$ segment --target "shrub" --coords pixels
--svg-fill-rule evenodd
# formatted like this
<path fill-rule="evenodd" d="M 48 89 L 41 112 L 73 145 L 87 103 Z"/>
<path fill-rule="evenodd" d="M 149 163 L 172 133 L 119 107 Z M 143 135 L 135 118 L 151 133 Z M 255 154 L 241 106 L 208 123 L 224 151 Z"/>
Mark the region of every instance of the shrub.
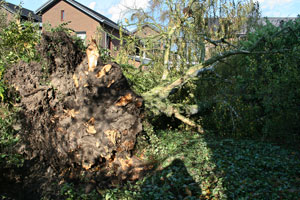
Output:
<path fill-rule="evenodd" d="M 300 47 L 299 39 L 300 33 L 300 17 L 294 21 L 290 21 L 282 25 L 282 27 L 276 27 L 269 23 L 256 31 L 248 35 L 248 39 L 241 43 L 243 49 L 247 49 L 254 44 L 259 43 L 254 52 L 261 52 L 248 55 L 240 55 L 232 57 L 219 64 L 215 73 L 205 74 L 197 83 L 196 98 L 198 102 L 206 127 L 221 135 L 245 136 L 274 139 L 278 141 L 299 139 L 300 99 L 300 91 L 299 87 L 300 83 L 299 53 Z"/>
<path fill-rule="evenodd" d="M 13 125 L 15 122 L 16 117 L 14 113 L 16 112 L 11 112 L 4 108 L 1 108 L 0 113 L 1 117 L 0 118 L 0 164 L 1 168 L 4 168 L 19 167 L 23 165 L 23 159 L 21 155 L 15 152 L 15 146 L 19 140 L 19 139 L 16 135 L 16 131 L 14 130 Z"/>
<path fill-rule="evenodd" d="M 28 62 L 34 60 L 38 60 L 39 56 L 35 49 L 35 45 L 39 42 L 40 36 L 38 29 L 38 25 L 35 24 L 29 21 L 22 22 L 22 24 L 17 20 L 11 20 L 4 28 L 0 30 L 0 96 L 2 101 L 4 101 L 6 94 L 6 88 L 5 83 L 3 79 L 3 75 L 8 67 L 13 64 L 21 60 Z"/>

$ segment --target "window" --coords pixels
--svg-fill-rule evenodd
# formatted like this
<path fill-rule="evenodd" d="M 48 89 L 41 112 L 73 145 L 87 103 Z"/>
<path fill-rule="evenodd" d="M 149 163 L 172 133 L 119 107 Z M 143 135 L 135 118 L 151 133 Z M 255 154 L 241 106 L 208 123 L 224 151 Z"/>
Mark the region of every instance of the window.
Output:
<path fill-rule="evenodd" d="M 80 32 L 76 32 L 77 37 L 78 37 L 85 41 L 86 37 L 86 32 L 84 31 L 78 31 Z"/>
<path fill-rule="evenodd" d="M 64 21 L 65 17 L 65 15 L 64 10 L 61 10 L 61 21 Z"/>

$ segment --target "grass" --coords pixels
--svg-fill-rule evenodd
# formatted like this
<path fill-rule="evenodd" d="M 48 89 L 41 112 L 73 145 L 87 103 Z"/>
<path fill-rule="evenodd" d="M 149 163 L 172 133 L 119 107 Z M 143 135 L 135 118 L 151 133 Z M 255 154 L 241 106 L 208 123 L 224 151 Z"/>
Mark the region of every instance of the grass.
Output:
<path fill-rule="evenodd" d="M 299 152 L 288 150 L 272 144 L 248 140 L 219 139 L 210 137 L 205 137 L 197 134 L 182 132 L 159 132 L 156 142 L 147 150 L 146 155 L 160 161 L 160 164 L 155 173 L 150 174 L 143 179 L 135 183 L 130 183 L 122 187 L 111 190 L 107 190 L 103 197 L 106 199 L 300 199 L 300 165 Z"/>

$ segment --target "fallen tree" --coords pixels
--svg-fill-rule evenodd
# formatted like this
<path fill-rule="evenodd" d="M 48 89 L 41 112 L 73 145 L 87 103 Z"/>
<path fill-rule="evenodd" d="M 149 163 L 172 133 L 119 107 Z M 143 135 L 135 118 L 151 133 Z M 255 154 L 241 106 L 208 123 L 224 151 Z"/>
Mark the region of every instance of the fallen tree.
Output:
<path fill-rule="evenodd" d="M 279 53 L 270 51 L 262 52 L 255 51 L 256 46 L 263 44 L 263 38 L 253 45 L 249 50 L 237 49 L 221 53 L 199 64 L 193 66 L 180 78 L 168 84 L 160 85 L 138 96 L 131 89 L 118 64 L 114 63 L 102 63 L 100 59 L 93 60 L 94 66 L 90 65 L 89 59 L 65 32 L 55 32 L 53 33 L 44 33 L 38 49 L 45 61 L 40 63 L 34 62 L 30 63 L 20 62 L 6 72 L 5 78 L 19 94 L 21 98 L 17 105 L 20 109 L 22 128 L 20 132 L 22 141 L 18 152 L 25 154 L 28 160 L 39 160 L 33 170 L 40 169 L 41 173 L 49 178 L 59 177 L 63 180 L 67 178 L 74 179 L 79 179 L 82 172 L 89 174 L 87 183 L 97 184 L 108 178 L 114 178 L 118 180 L 139 178 L 146 166 L 136 157 L 132 155 L 138 134 L 142 132 L 142 112 L 143 104 L 154 113 L 162 113 L 168 116 L 172 116 L 193 127 L 200 133 L 204 132 L 203 128 L 188 116 L 197 113 L 197 105 L 177 105 L 168 98 L 189 81 L 208 71 L 215 71 L 216 64 L 227 57 L 240 54 L 260 54 Z M 286 28 L 276 33 L 273 38 L 290 30 Z"/>
<path fill-rule="evenodd" d="M 234 49 L 223 52 L 215 55 L 199 64 L 190 67 L 184 75 L 172 82 L 166 85 L 160 85 L 154 88 L 149 91 L 142 94 L 142 96 L 145 102 L 145 106 L 153 112 L 157 114 L 162 113 L 170 117 L 174 117 L 181 121 L 189 126 L 193 127 L 200 133 L 204 133 L 204 131 L 200 124 L 198 124 L 190 118 L 186 117 L 192 115 L 197 114 L 199 110 L 197 105 L 176 104 L 171 102 L 168 98 L 171 95 L 175 93 L 189 81 L 199 77 L 203 74 L 209 72 L 215 72 L 218 63 L 229 57 L 233 56 L 242 55 L 251 55 L 274 54 L 282 54 L 286 53 L 290 51 L 290 49 L 271 50 L 261 51 L 256 51 L 256 48 L 260 45 L 264 45 L 269 42 L 268 40 L 278 37 L 287 33 L 293 33 L 293 30 L 288 26 L 276 32 L 267 39 L 263 36 L 246 50 L 235 46 Z M 225 45 L 230 43 L 223 39 L 217 42 Z M 217 41 L 210 40 L 213 45 Z"/>
<path fill-rule="evenodd" d="M 118 63 L 127 64 L 128 55 L 137 55 L 140 59 L 149 58 L 145 65 L 151 66 L 149 69 L 150 73 L 155 74 L 152 78 L 154 83 L 152 87 L 145 84 L 143 87 L 148 89 L 145 93 L 143 90 L 140 94 L 145 99 L 145 106 L 156 115 L 161 113 L 170 117 L 176 118 L 187 125 L 195 128 L 198 132 L 203 133 L 203 128 L 190 117 L 198 112 L 197 103 L 195 99 L 186 97 L 191 105 L 186 105 L 186 102 L 180 101 L 180 97 L 176 98 L 176 103 L 172 102 L 170 95 L 174 94 L 184 85 L 207 71 L 213 71 L 218 62 L 230 56 L 241 54 L 249 54 L 253 50 L 243 50 L 238 47 L 240 32 L 247 33 L 255 26 L 259 16 L 259 5 L 251 0 L 241 0 L 237 1 L 229 0 L 204 1 L 192 0 L 182 0 L 174 2 L 173 0 L 158 0 L 149 2 L 149 8 L 145 9 L 128 9 L 128 13 L 132 14 L 130 20 L 125 20 L 126 25 L 129 27 L 133 24 L 136 28 L 134 34 L 128 36 L 124 36 L 120 39 L 122 44 L 118 58 Z M 143 60 L 140 65 L 143 66 Z"/>

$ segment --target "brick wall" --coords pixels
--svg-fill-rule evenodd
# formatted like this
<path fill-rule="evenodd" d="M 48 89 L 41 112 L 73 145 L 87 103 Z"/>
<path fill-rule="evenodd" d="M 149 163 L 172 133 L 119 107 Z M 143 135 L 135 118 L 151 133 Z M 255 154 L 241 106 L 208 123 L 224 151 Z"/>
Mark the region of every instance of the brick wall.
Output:
<path fill-rule="evenodd" d="M 3 12 L 7 17 L 7 22 L 13 19 L 14 19 L 14 14 L 13 14 L 5 9 L 1 7 L 0 10 L 0 12 Z"/>
<path fill-rule="evenodd" d="M 76 8 L 69 4 L 63 1 L 60 1 L 50 9 L 42 15 L 42 22 L 51 24 L 54 27 L 59 25 L 63 23 L 69 22 L 68 27 L 76 31 L 77 32 L 86 32 L 87 41 L 88 40 L 90 40 L 95 33 L 99 24 L 99 22 L 90 17 Z M 64 12 L 64 18 L 62 22 L 61 18 L 61 13 L 62 9 Z"/>
<path fill-rule="evenodd" d="M 114 35 L 119 38 L 119 30 L 114 29 L 106 25 L 101 24 L 96 20 L 64 1 L 60 1 L 42 15 L 42 22 L 51 24 L 53 28 L 54 27 L 66 22 L 70 22 L 67 27 L 72 29 L 76 32 L 86 32 L 86 42 L 88 42 L 92 37 L 99 38 L 99 35 L 94 35 L 97 33 L 97 28 L 101 25 L 104 30 Z M 112 51 L 111 55 L 114 56 L 118 53 L 114 50 L 119 48 L 120 43 L 119 40 L 112 38 L 109 41 L 107 35 L 103 32 L 101 32 L 100 35 L 101 40 L 100 43 L 102 47 L 108 48 Z M 61 13 L 62 9 L 64 12 L 64 21 L 61 20 Z"/>
<path fill-rule="evenodd" d="M 134 36 L 135 35 L 141 38 L 146 38 L 144 37 L 156 35 L 159 33 L 157 31 L 153 30 L 154 29 L 146 25 L 144 26 L 143 26 L 141 30 L 136 30 L 138 31 L 134 32 Z"/>

